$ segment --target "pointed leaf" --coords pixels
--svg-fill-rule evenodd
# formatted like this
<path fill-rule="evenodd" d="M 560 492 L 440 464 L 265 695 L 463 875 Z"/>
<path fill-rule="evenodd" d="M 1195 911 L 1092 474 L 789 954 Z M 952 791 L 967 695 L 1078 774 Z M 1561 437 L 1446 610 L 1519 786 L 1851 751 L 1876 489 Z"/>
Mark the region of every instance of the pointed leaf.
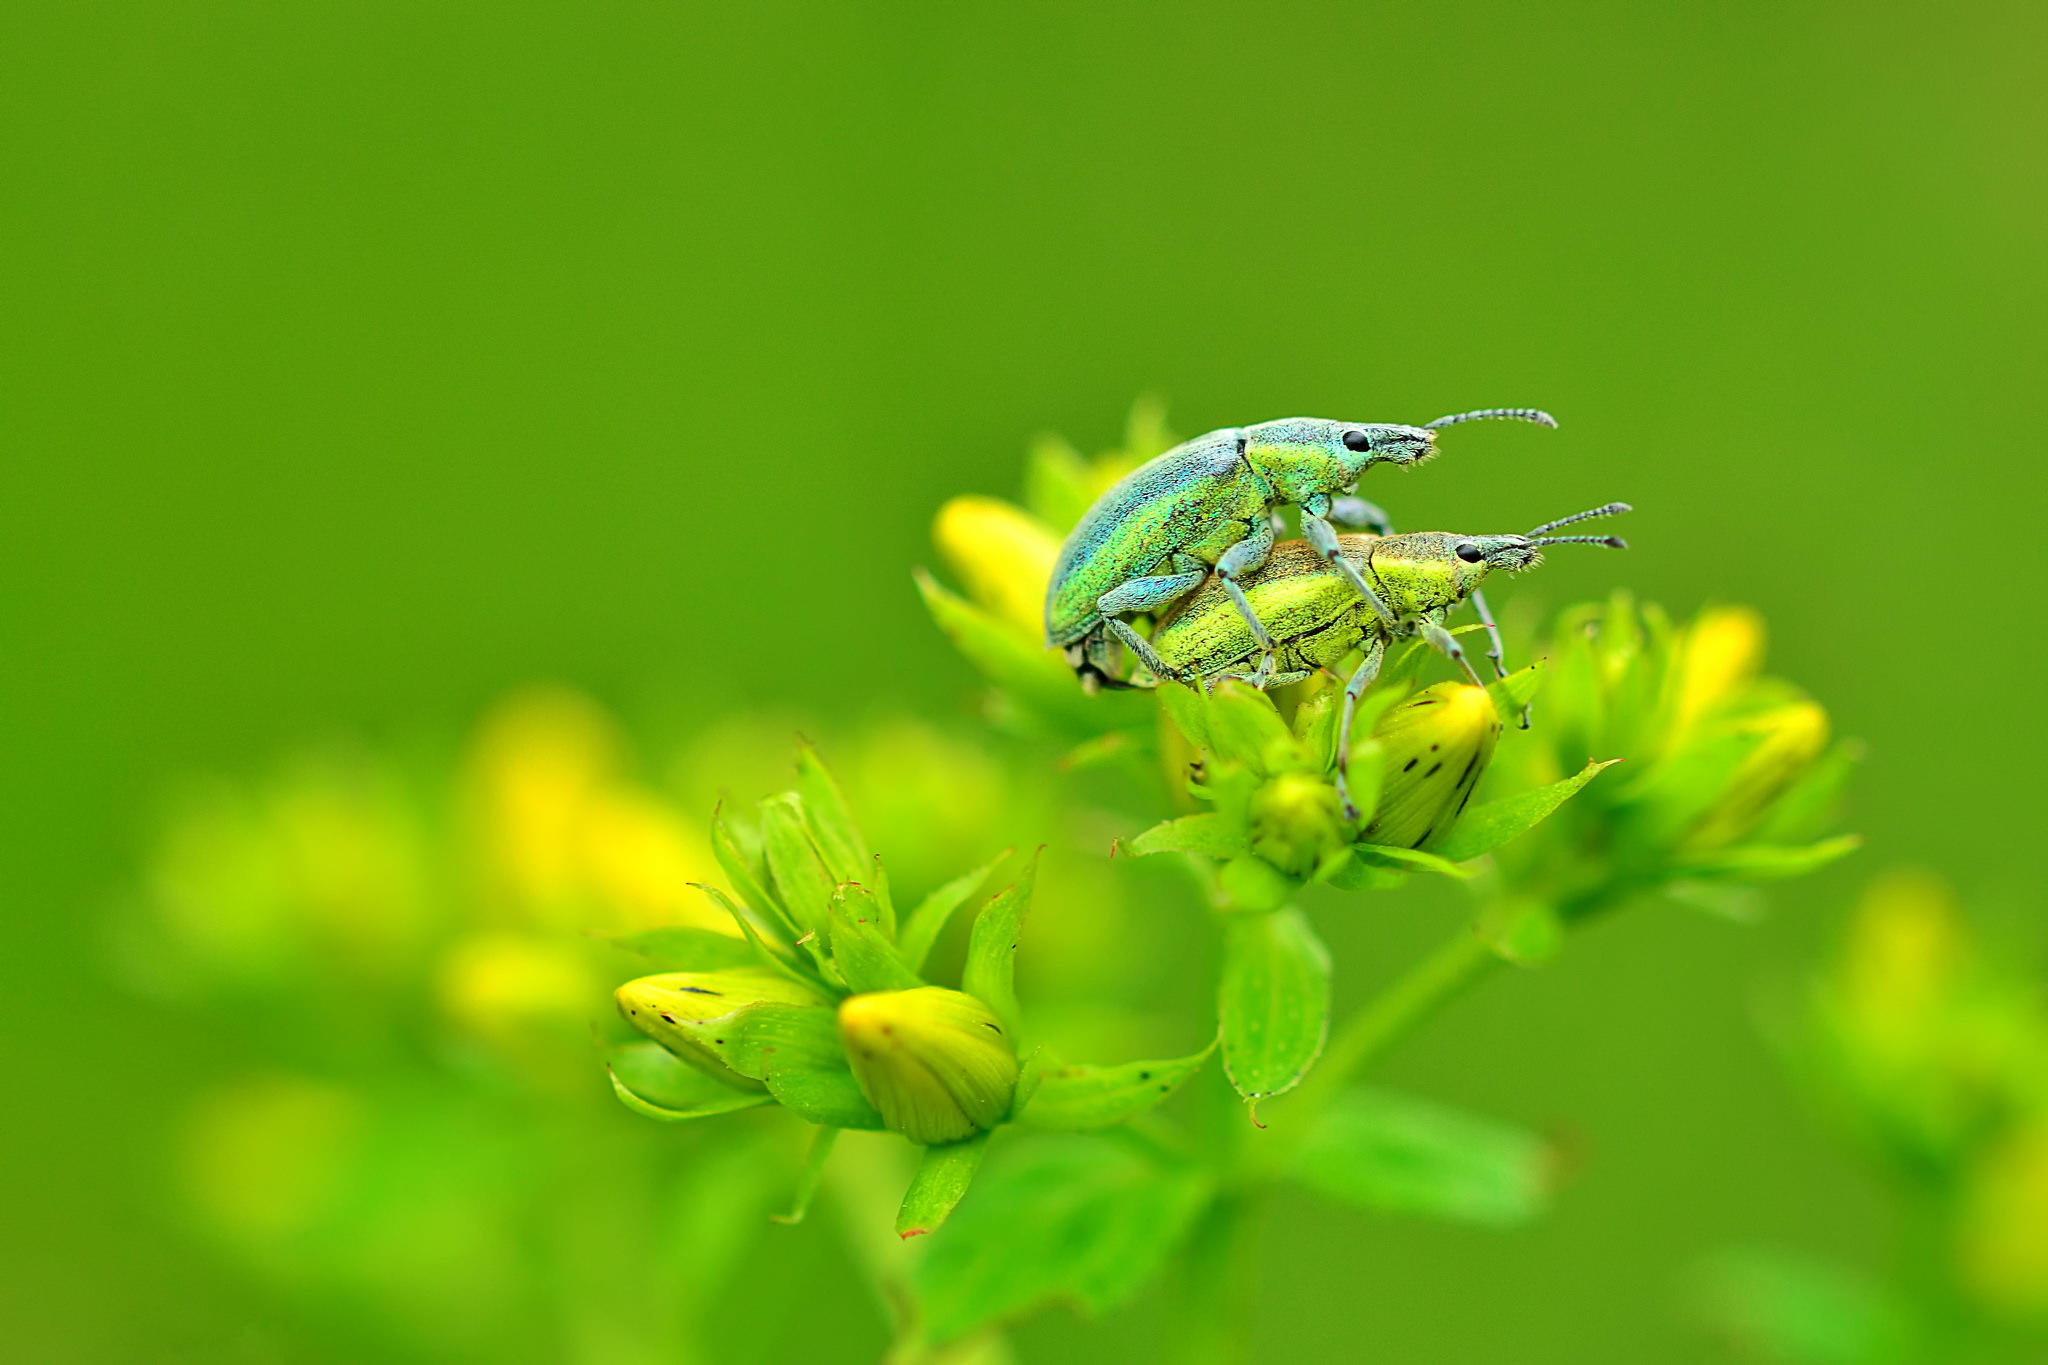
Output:
<path fill-rule="evenodd" d="M 1267 773 L 1303 757 L 1305 752 L 1280 717 L 1269 695 L 1241 681 L 1228 680 L 1214 685 L 1208 701 L 1208 728 L 1216 756 Z"/>
<path fill-rule="evenodd" d="M 898 1236 L 905 1239 L 933 1232 L 943 1225 L 966 1193 L 986 1150 L 990 1134 L 983 1132 L 961 1141 L 926 1148 L 900 1207 L 895 1227 Z"/>
<path fill-rule="evenodd" d="M 1355 850 L 1347 850 L 1347 858 L 1319 877 L 1338 890 L 1354 892 L 1391 889 L 1404 883 L 1407 875 L 1404 871 L 1358 857 Z"/>
<path fill-rule="evenodd" d="M 900 960 L 894 947 L 882 935 L 877 921 L 881 912 L 875 896 L 864 887 L 849 883 L 836 891 L 831 912 L 831 952 L 848 989 L 857 992 L 910 989 L 926 984 Z"/>
<path fill-rule="evenodd" d="M 906 965 L 914 971 L 921 970 L 932 947 L 955 911 L 971 897 L 987 878 L 1011 853 L 1007 849 L 983 865 L 946 883 L 932 892 L 904 919 L 897 937 L 899 954 Z"/>
<path fill-rule="evenodd" d="M 861 1093 L 839 1040 L 835 1010 L 829 1007 L 760 1004 L 704 1021 L 678 1021 L 673 1025 L 740 1075 L 763 1081 L 777 1101 L 810 1122 L 832 1127 L 878 1129 L 885 1125 Z"/>
<path fill-rule="evenodd" d="M 839 787 L 814 750 L 807 742 L 800 747 L 798 757 L 798 790 L 809 827 L 828 872 L 838 882 L 858 881 L 869 875 L 872 857 Z"/>
<path fill-rule="evenodd" d="M 789 947 L 802 932 L 785 908 L 765 886 L 765 868 L 743 851 L 723 817 L 714 816 L 712 840 L 714 855 L 724 873 L 741 910 L 745 911 L 755 930 L 763 939 L 779 947 Z"/>
<path fill-rule="evenodd" d="M 1557 1162 L 1549 1143 L 1525 1131 L 1408 1097 L 1375 1090 L 1359 1090 L 1341 1096 L 1315 1120 L 1291 1170 L 1295 1180 L 1331 1198 L 1374 1211 L 1418 1214 L 1497 1227 L 1526 1223 L 1544 1208 Z"/>
<path fill-rule="evenodd" d="M 1071 1301 L 1093 1315 L 1117 1305 L 1157 1272 L 1183 1240 L 1209 1198 L 1210 1183 L 1196 1171 L 1162 1166 L 1147 1156 L 1098 1139 L 1057 1137 L 1009 1144 L 977 1179 L 975 1199 L 963 1205 L 910 1273 L 923 1312 L 922 1333 L 932 1344 L 943 1344 L 1051 1301 Z"/>
<path fill-rule="evenodd" d="M 764 855 L 779 898 L 800 931 L 822 933 L 827 929 L 830 900 L 837 883 L 825 866 L 808 829 L 803 806 L 795 793 L 785 793 L 762 800 L 760 807 Z"/>
<path fill-rule="evenodd" d="M 799 950 L 792 948 L 787 953 L 777 950 L 759 936 L 754 922 L 721 890 L 714 886 L 693 884 L 694 887 L 727 911 L 749 944 L 756 960 L 762 964 L 772 967 L 794 980 L 815 985 L 819 979 L 796 954 Z"/>
<path fill-rule="evenodd" d="M 1328 1028 L 1331 964 L 1327 950 L 1301 911 L 1290 908 L 1264 914 L 1236 916 L 1225 919 L 1224 954 L 1218 1007 L 1225 1072 L 1240 1095 L 1254 1102 L 1289 1090 L 1302 1078 L 1322 1050 Z"/>
<path fill-rule="evenodd" d="M 1014 984 L 1014 958 L 1023 920 L 1028 911 L 1035 882 L 1039 854 L 1035 852 L 1016 883 L 993 896 L 975 918 L 960 988 L 989 1006 L 1015 1039 L 1022 1033 Z"/>
<path fill-rule="evenodd" d="M 731 967 L 754 964 L 760 959 L 756 949 L 744 933 L 737 935 L 691 926 L 668 926 L 635 933 L 598 936 L 605 942 L 623 951 L 645 958 L 653 971 L 714 971 Z"/>
<path fill-rule="evenodd" d="M 1528 967 L 1540 966 L 1555 958 L 1562 946 L 1565 926 L 1557 911 L 1545 902 L 1512 900 L 1496 904 L 1482 914 L 1476 930 L 1502 959 Z"/>
<path fill-rule="evenodd" d="M 676 1122 L 728 1113 L 772 1102 L 765 1092 L 739 1090 L 683 1062 L 651 1042 L 636 1042 L 611 1049 L 607 1070 L 615 1095 L 632 1111 L 661 1122 Z"/>
<path fill-rule="evenodd" d="M 1226 859 L 1246 853 L 1246 845 L 1242 829 L 1222 815 L 1215 813 L 1201 813 L 1163 822 L 1134 837 L 1126 846 L 1133 853 L 1141 856 L 1171 852 L 1192 853 L 1219 859 Z"/>
<path fill-rule="evenodd" d="M 1119 707 L 1096 705 L 1110 699 L 1085 695 L 1075 675 L 1058 654 L 948 591 L 921 569 L 914 574 L 917 587 L 936 622 L 953 643 L 988 680 L 1002 688 L 1025 707 L 1073 732 L 1094 733 L 1109 727 Z"/>
<path fill-rule="evenodd" d="M 1208 700 L 1198 689 L 1175 683 L 1163 683 L 1155 690 L 1164 710 L 1189 744 L 1199 750 L 1214 752 L 1208 721 Z"/>
<path fill-rule="evenodd" d="M 1463 862 L 1484 855 L 1527 832 L 1582 789 L 1594 776 L 1620 760 L 1590 761 L 1576 774 L 1556 783 L 1490 801 L 1468 809 L 1435 852 L 1453 862 Z"/>
<path fill-rule="evenodd" d="M 1742 881 L 1782 880 L 1808 874 L 1838 860 L 1859 848 L 1863 839 L 1857 835 L 1846 835 L 1803 846 L 1744 845 L 1694 857 L 1683 863 L 1684 874 L 1697 878 Z"/>
<path fill-rule="evenodd" d="M 1539 671 L 1541 664 L 1540 660 L 1516 671 L 1505 678 L 1488 683 L 1488 690 L 1494 701 L 1497 713 L 1504 717 L 1512 716 L 1531 701 L 1541 688 L 1542 676 Z"/>
<path fill-rule="evenodd" d="M 1187 1057 L 1135 1062 L 1111 1066 L 1085 1064 L 1045 1068 L 1036 1092 L 1018 1113 L 1018 1122 L 1042 1128 L 1080 1131 L 1108 1127 L 1130 1120 L 1155 1108 L 1200 1069 L 1214 1049 L 1213 1045 Z"/>

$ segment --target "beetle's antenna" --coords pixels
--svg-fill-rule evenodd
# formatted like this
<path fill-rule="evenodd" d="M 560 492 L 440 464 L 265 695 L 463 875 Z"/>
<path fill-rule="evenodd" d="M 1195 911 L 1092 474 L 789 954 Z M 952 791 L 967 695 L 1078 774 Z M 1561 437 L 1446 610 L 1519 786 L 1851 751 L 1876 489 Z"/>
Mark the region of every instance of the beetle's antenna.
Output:
<path fill-rule="evenodd" d="M 1435 429 L 1471 421 L 1497 419 L 1507 419 L 1527 421 L 1545 427 L 1554 428 L 1558 426 L 1556 419 L 1546 412 L 1532 408 L 1490 408 L 1443 416 L 1425 424 L 1423 429 Z"/>
<path fill-rule="evenodd" d="M 1548 522 L 1525 534 L 1527 538 L 1539 537 L 1560 527 L 1588 519 L 1615 515 L 1632 511 L 1631 505 L 1623 502 L 1614 502 Z"/>
<path fill-rule="evenodd" d="M 1544 546 L 1560 544 L 1579 543 L 1597 544 L 1617 549 L 1628 549 L 1626 541 L 1619 536 L 1600 536 L 1580 535 L 1576 536 L 1537 538 L 1528 540 L 1526 543 L 1533 546 Z"/>

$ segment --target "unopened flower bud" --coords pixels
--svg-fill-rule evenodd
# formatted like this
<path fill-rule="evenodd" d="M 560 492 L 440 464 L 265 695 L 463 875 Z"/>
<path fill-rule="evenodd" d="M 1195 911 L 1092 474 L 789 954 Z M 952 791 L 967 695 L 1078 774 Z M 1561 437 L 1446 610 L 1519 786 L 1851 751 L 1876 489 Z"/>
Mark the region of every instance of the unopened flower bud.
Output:
<path fill-rule="evenodd" d="M 999 1020 L 981 1001 L 958 991 L 936 987 L 858 994 L 841 1001 L 838 1014 L 840 1037 L 861 1090 L 889 1127 L 916 1142 L 929 1145 L 961 1140 L 1003 1122 L 1011 1108 L 1019 1072 L 1015 1048 Z"/>
<path fill-rule="evenodd" d="M 1699 718 L 1737 694 L 1754 679 L 1764 654 L 1765 628 L 1762 618 L 1749 608 L 1721 607 L 1704 609 L 1685 632 L 1678 659 L 1672 728 L 1678 735 L 1690 729 Z"/>
<path fill-rule="evenodd" d="M 1343 822 L 1339 797 L 1330 782 L 1304 771 L 1284 772 L 1262 783 L 1251 797 L 1248 816 L 1252 852 L 1283 872 L 1302 877 L 1315 869 L 1325 856 L 1342 846 Z"/>
<path fill-rule="evenodd" d="M 1718 848 L 1731 844 L 1759 823 L 1773 804 L 1817 761 L 1828 745 L 1829 725 L 1825 709 L 1809 701 L 1781 706 L 1745 723 L 1741 729 L 1760 735 L 1757 745 L 1746 757 L 1685 843 L 1694 852 Z"/>
<path fill-rule="evenodd" d="M 1383 776 L 1378 807 L 1361 836 L 1363 842 L 1397 847 L 1424 848 L 1448 835 L 1469 800 L 1493 754 L 1502 727 L 1492 699 L 1482 687 L 1448 682 L 1434 685 L 1384 714 L 1373 732 L 1382 749 Z"/>
<path fill-rule="evenodd" d="M 740 967 L 712 973 L 664 973 L 632 980 L 616 989 L 615 998 L 620 1014 L 635 1028 L 680 1059 L 738 1088 L 761 1090 L 762 1084 L 732 1071 L 686 1027 L 764 1003 L 810 1006 L 829 1005 L 829 997 L 767 967 Z"/>
<path fill-rule="evenodd" d="M 1040 522 L 1010 503 L 988 497 L 968 495 L 953 498 L 940 509 L 932 528 L 935 544 L 974 602 L 1005 621 L 1037 637 L 1042 630 L 1045 593 L 1059 549 L 1059 539 Z"/>

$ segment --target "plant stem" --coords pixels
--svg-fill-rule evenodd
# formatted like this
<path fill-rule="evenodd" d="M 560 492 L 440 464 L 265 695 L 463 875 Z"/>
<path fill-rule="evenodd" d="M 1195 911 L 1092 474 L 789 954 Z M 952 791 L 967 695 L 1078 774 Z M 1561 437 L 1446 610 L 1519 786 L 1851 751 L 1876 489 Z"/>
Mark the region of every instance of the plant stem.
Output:
<path fill-rule="evenodd" d="M 1336 1032 L 1312 1074 L 1287 1103 L 1290 1127 L 1300 1128 L 1342 1088 L 1386 1050 L 1501 960 L 1478 932 L 1476 922 L 1467 925 L 1418 962 L 1347 1019 Z"/>
<path fill-rule="evenodd" d="M 1185 1299 L 1178 1317 L 1179 1357 L 1185 1365 L 1234 1365 L 1249 1358 L 1254 1258 L 1249 1240 L 1257 1212 L 1256 1193 L 1242 1188 L 1227 1188 L 1220 1192 L 1190 1239 L 1183 1289 Z"/>

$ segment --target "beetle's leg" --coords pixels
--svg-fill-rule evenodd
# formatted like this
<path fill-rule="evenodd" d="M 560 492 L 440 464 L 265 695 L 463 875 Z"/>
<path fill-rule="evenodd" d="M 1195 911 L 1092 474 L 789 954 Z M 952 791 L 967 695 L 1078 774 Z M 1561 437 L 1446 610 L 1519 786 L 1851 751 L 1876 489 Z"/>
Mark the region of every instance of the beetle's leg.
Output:
<path fill-rule="evenodd" d="M 1393 530 L 1390 519 L 1378 505 L 1354 496 L 1333 499 L 1327 518 L 1335 525 L 1383 536 L 1392 534 Z"/>
<path fill-rule="evenodd" d="M 1485 685 L 1459 641 L 1437 621 L 1424 617 L 1416 623 L 1415 632 L 1464 670 L 1473 685 L 1484 689 Z"/>
<path fill-rule="evenodd" d="M 1252 607 L 1239 582 L 1240 578 L 1254 571 L 1266 561 L 1274 544 L 1274 531 L 1266 519 L 1255 519 L 1251 526 L 1251 534 L 1226 550 L 1216 563 L 1216 572 L 1241 615 L 1248 624 L 1263 653 L 1258 673 L 1251 680 L 1255 687 L 1264 688 L 1274 665 L 1275 641 Z"/>
<path fill-rule="evenodd" d="M 1489 642 L 1487 654 L 1497 679 L 1504 679 L 1509 675 L 1504 665 L 1504 645 L 1501 634 L 1482 591 L 1475 589 L 1471 596 L 1472 605 L 1486 631 Z M 1531 708 L 1526 702 L 1520 709 L 1519 727 L 1525 730 L 1530 728 Z"/>
<path fill-rule="evenodd" d="M 1277 510 L 1270 513 L 1268 518 L 1276 538 L 1286 533 L 1287 527 L 1284 515 Z"/>
<path fill-rule="evenodd" d="M 1305 538 L 1354 589 L 1373 610 L 1383 626 L 1390 629 L 1395 626 L 1397 618 L 1359 573 L 1355 566 L 1342 558 L 1336 532 L 1321 514 L 1327 507 L 1327 499 L 1321 499 L 1324 505 L 1321 509 L 1305 502 L 1301 508 L 1301 522 Z"/>
<path fill-rule="evenodd" d="M 1348 786 L 1348 758 L 1351 746 L 1351 732 L 1358 702 L 1379 673 L 1385 652 L 1384 642 L 1376 637 L 1368 643 L 1363 660 L 1346 685 L 1340 722 L 1336 760 L 1337 788 L 1347 820 L 1355 824 L 1360 818 L 1360 813 L 1350 794 Z"/>

